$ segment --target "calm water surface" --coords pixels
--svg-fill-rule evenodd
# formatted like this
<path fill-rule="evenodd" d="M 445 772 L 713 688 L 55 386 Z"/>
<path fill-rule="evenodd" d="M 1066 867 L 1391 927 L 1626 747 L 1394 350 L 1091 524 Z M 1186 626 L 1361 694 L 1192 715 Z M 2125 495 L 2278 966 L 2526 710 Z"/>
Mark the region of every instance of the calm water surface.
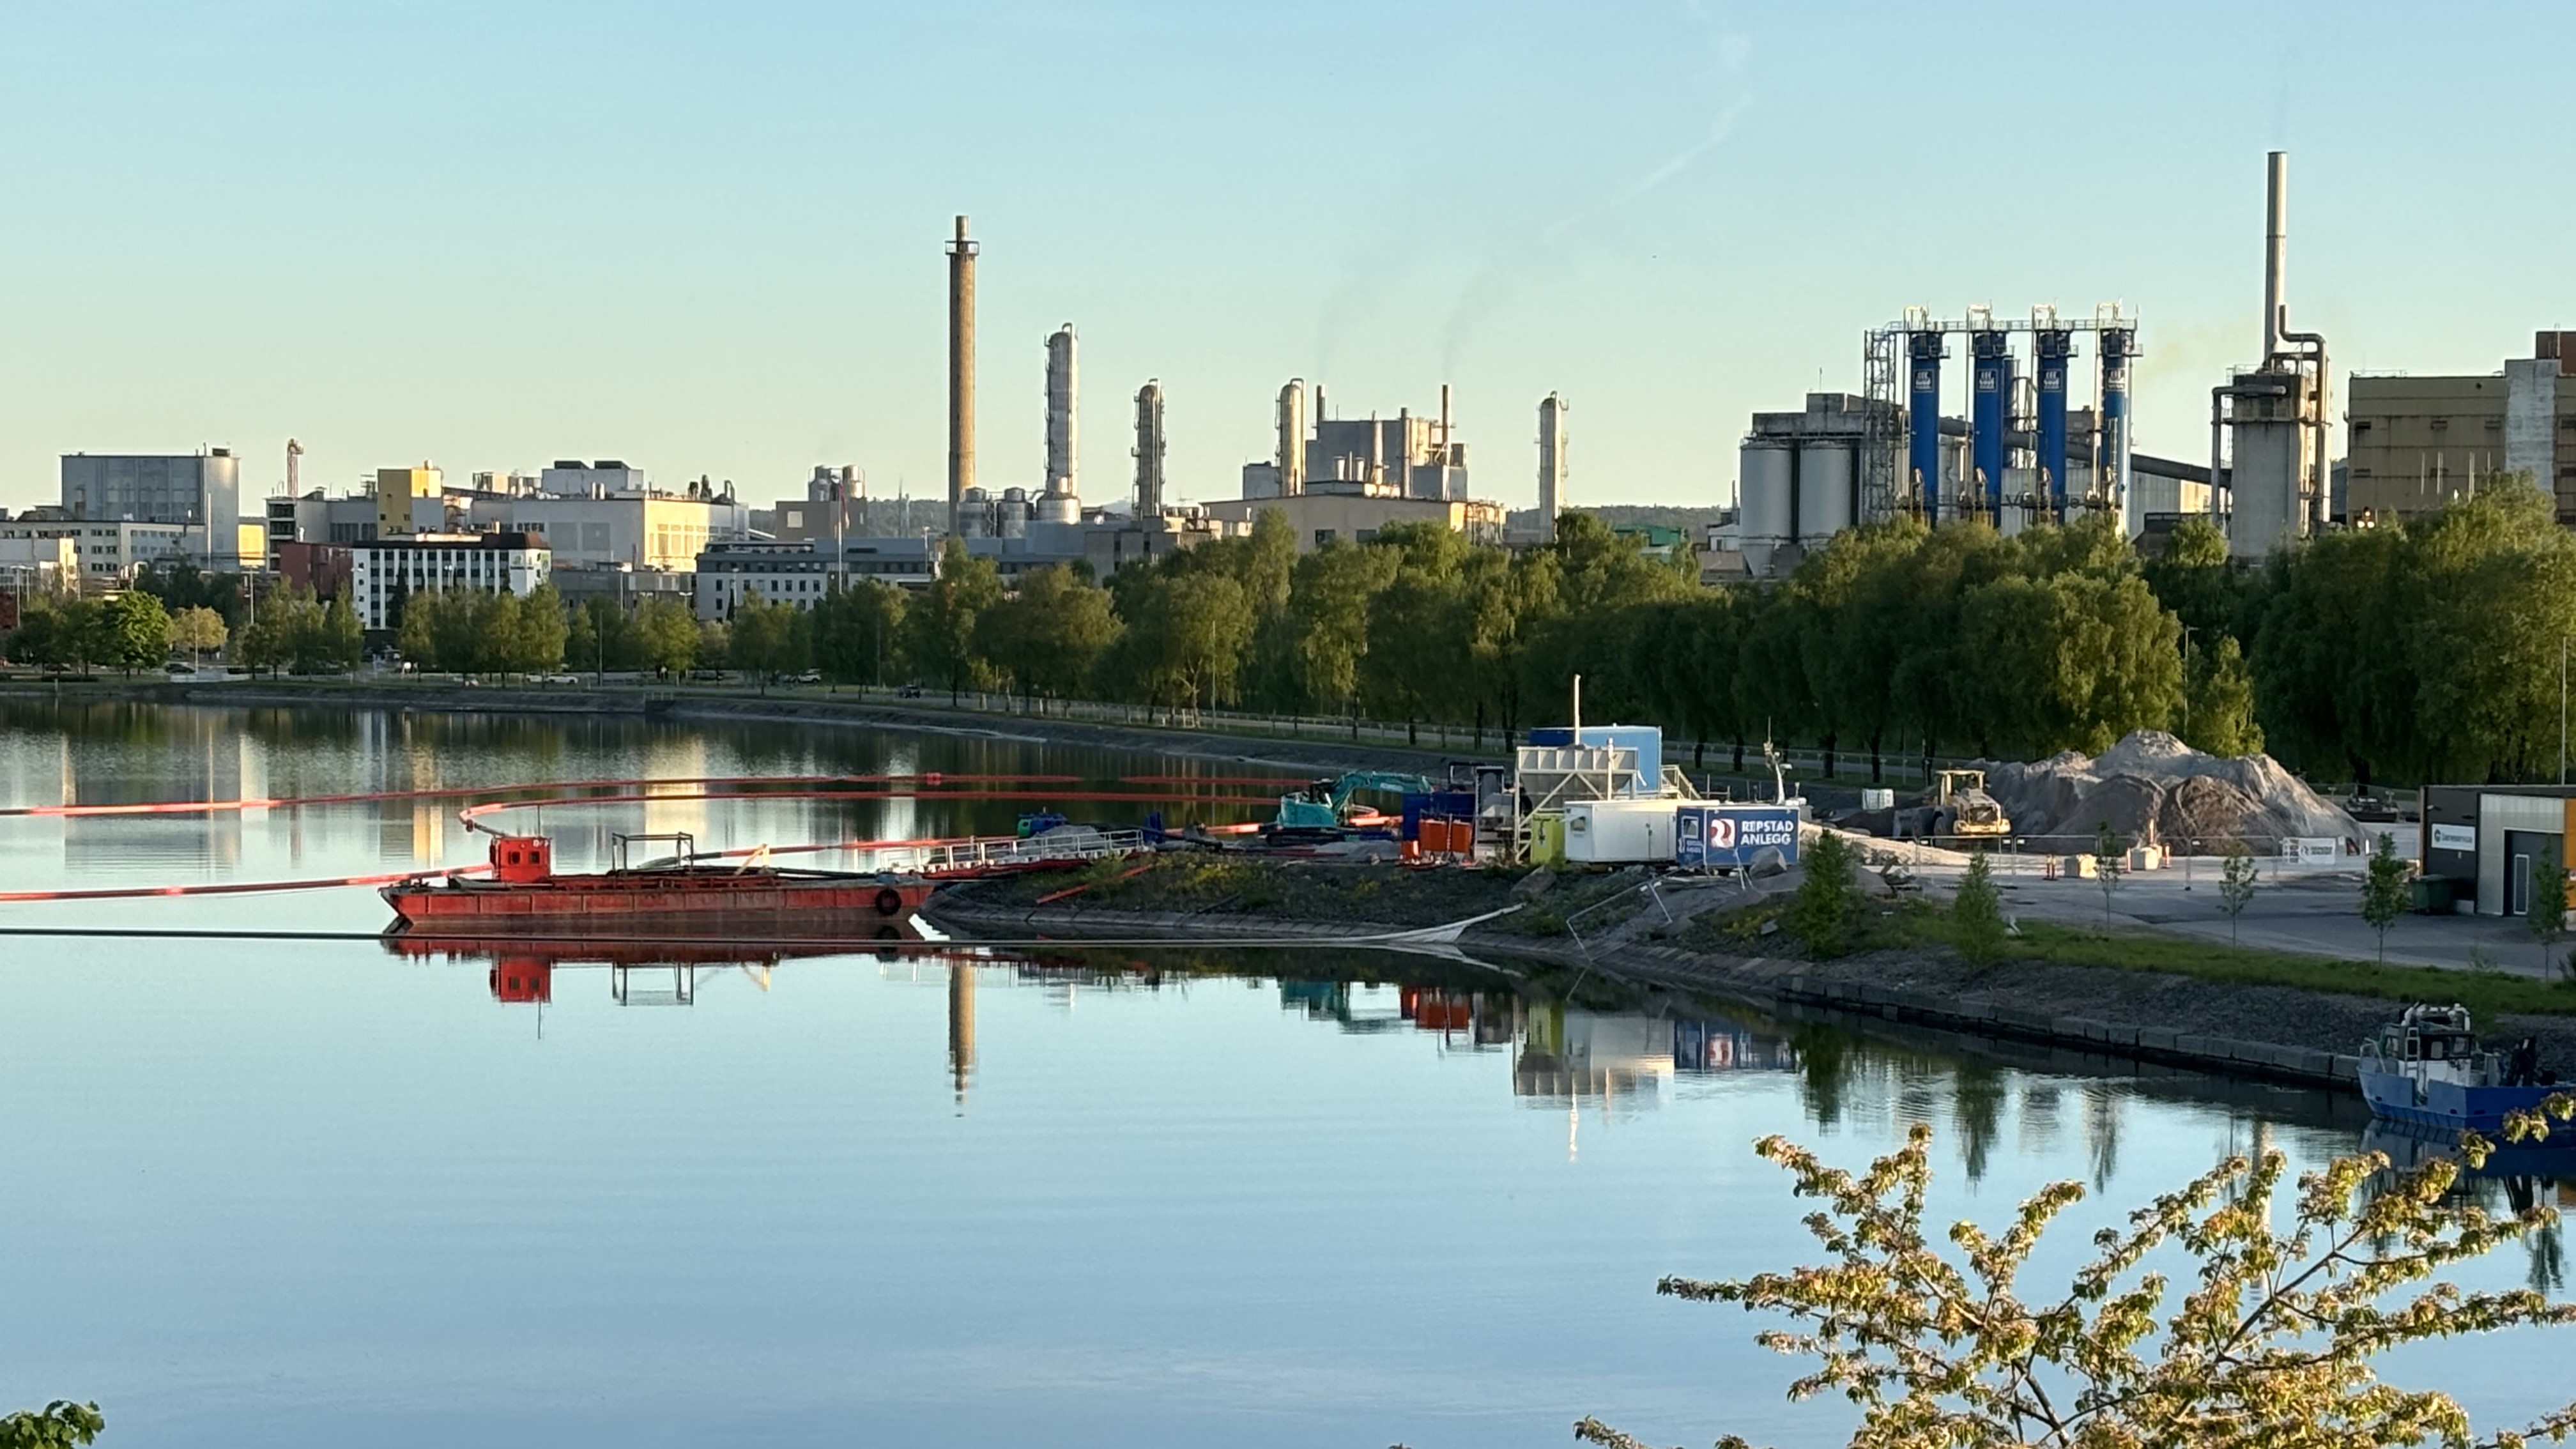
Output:
<path fill-rule="evenodd" d="M 1940 1214 L 1997 1218 L 2041 1183 L 2071 1176 L 2096 1189 L 2036 1272 L 2063 1272 L 2089 1229 L 2228 1153 L 2268 1140 L 2307 1163 L 2360 1145 L 2361 1119 L 2329 1098 L 1772 1022 L 1698 1001 L 1620 997 L 1593 980 L 1568 1001 L 1450 962 L 1344 953 L 1027 956 L 965 950 L 682 965 L 390 953 L 376 941 L 2 939 L 0 968 L 0 1407 L 70 1395 L 102 1402 L 114 1445 L 1280 1444 L 1555 1445 L 1589 1412 L 1657 1441 L 1836 1442 L 1837 1411 L 1780 1402 L 1792 1366 L 1750 1345 L 1751 1319 L 1654 1297 L 1662 1273 L 1740 1274 L 1805 1258 L 1797 1206 L 1747 1144 L 1779 1130 L 1857 1162 L 1926 1120 L 1941 1131 Z M 874 731 L 0 705 L 0 805 L 254 798 L 528 780 L 921 770 L 1121 777 L 1194 768 L 1161 756 Z M 372 802 L 288 812 L 0 820 L 0 889 L 337 877 L 479 858 L 445 802 Z M 662 801 L 531 813 L 573 866 L 597 858 L 612 831 L 689 830 L 708 848 L 1010 828 L 1011 802 Z M 0 922 L 375 932 L 386 912 L 365 888 L 290 895 L 0 906 Z M 2396 1370 L 2461 1391 L 2481 1417 L 2529 1414 L 2576 1391 L 2556 1368 L 2567 1345 L 2526 1335 L 2416 1351 Z M 2551 1239 L 2482 1264 L 2479 1282 L 2559 1281 Z"/>

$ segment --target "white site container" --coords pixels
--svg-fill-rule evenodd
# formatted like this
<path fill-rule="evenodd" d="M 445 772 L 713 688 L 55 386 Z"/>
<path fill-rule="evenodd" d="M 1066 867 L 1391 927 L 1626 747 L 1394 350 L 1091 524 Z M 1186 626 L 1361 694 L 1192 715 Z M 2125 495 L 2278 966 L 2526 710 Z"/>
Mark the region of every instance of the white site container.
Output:
<path fill-rule="evenodd" d="M 2162 846 L 2147 845 L 2131 848 L 2126 868 L 2133 872 L 2153 871 L 2166 868 L 2166 854 Z"/>
<path fill-rule="evenodd" d="M 1874 788 L 1864 787 L 1861 791 L 1861 808 L 1866 811 L 1893 809 L 1895 792 L 1892 788 Z"/>
<path fill-rule="evenodd" d="M 1608 864 L 1674 861 L 1676 852 L 1676 802 L 1669 800 L 1597 800 L 1568 802 L 1563 806 L 1565 857 L 1570 863 Z"/>

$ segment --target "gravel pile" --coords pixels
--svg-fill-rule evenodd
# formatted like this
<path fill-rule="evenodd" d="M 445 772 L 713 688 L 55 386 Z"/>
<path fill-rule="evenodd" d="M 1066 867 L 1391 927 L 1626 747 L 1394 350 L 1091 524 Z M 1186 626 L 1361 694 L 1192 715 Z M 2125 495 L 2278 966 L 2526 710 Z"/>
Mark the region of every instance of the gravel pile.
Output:
<path fill-rule="evenodd" d="M 2090 838 L 2106 823 L 2122 837 L 2172 845 L 2198 839 L 2206 850 L 2217 850 L 2234 840 L 2257 854 L 2272 854 L 2286 837 L 2325 837 L 2359 847 L 2364 831 L 2344 810 L 2315 793 L 2266 754 L 2227 759 L 2194 750 L 2164 731 L 2140 730 L 2096 758 L 2069 751 L 2034 763 L 1987 766 L 1988 789 L 2011 815 L 2014 835 Z"/>

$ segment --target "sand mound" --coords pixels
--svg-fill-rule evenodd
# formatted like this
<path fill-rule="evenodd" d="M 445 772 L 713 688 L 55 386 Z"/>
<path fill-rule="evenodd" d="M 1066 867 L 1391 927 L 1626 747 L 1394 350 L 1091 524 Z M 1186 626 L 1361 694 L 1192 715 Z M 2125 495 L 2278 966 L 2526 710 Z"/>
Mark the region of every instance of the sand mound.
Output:
<path fill-rule="evenodd" d="M 2181 847 L 2193 839 L 2210 851 L 2236 840 L 2257 853 L 2272 853 L 2285 837 L 2325 837 L 2358 843 L 2364 832 L 2348 814 L 2307 787 L 2265 754 L 2227 759 L 2193 750 L 2168 733 L 2141 729 L 2093 759 L 2069 750 L 2036 763 L 1988 765 L 1988 789 L 2010 814 L 2017 837 L 2091 837 L 2106 821 L 2119 835 Z"/>

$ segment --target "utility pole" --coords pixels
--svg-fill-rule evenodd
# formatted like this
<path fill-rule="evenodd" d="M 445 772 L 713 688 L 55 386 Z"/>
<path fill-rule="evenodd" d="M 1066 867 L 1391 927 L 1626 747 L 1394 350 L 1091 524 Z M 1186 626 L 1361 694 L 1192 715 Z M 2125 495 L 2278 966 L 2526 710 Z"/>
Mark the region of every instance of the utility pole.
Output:
<path fill-rule="evenodd" d="M 2569 751 L 2568 722 L 2568 636 L 2562 633 L 2561 666 L 2561 744 L 2558 775 L 2558 784 L 2563 787 L 2567 784 L 2567 772 Z"/>

